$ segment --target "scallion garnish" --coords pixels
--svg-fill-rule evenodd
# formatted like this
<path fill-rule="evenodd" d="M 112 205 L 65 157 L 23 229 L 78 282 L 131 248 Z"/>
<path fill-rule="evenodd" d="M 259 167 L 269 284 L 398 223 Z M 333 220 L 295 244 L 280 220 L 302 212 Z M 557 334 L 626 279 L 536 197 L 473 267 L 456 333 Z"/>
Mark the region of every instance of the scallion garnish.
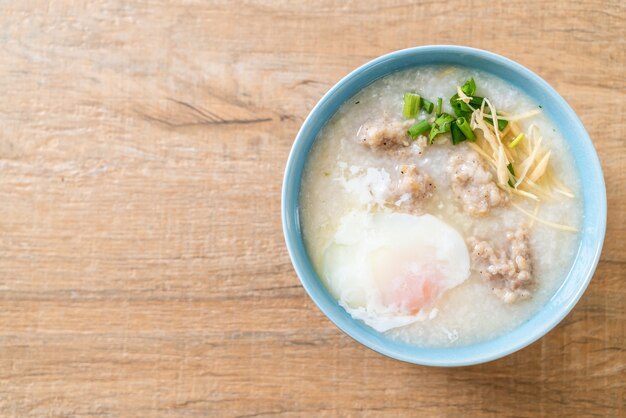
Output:
<path fill-rule="evenodd" d="M 508 120 L 498 119 L 498 128 L 500 131 L 504 131 L 508 125 Z"/>
<path fill-rule="evenodd" d="M 461 89 L 467 96 L 471 96 L 475 93 L 476 87 L 475 83 L 472 77 L 461 87 Z"/>
<path fill-rule="evenodd" d="M 466 119 L 463 117 L 461 117 L 456 119 L 456 124 L 466 138 L 471 141 L 475 140 L 475 135 Z"/>
<path fill-rule="evenodd" d="M 433 109 L 435 106 L 435 104 L 429 100 L 422 98 L 422 109 L 429 113 L 433 113 Z"/>
<path fill-rule="evenodd" d="M 472 113 L 472 109 L 464 102 L 460 100 L 458 94 L 456 94 L 450 98 L 450 104 L 453 110 L 457 117 L 461 117 L 468 116 Z"/>
<path fill-rule="evenodd" d="M 469 117 L 473 111 L 472 108 L 480 108 L 484 99 L 483 97 L 473 97 L 469 100 L 469 104 L 460 99 L 457 93 L 450 99 L 450 103 L 457 117 Z"/>
<path fill-rule="evenodd" d="M 521 141 L 524 137 L 524 133 L 522 132 L 512 141 L 508 144 L 508 148 L 512 149 L 516 147 Z"/>
<path fill-rule="evenodd" d="M 431 128 L 430 135 L 430 143 L 432 144 L 436 136 L 440 134 L 445 133 L 450 131 L 450 124 L 455 121 L 454 117 L 446 113 L 442 113 L 434 122 Z"/>
<path fill-rule="evenodd" d="M 474 96 L 470 99 L 469 104 L 475 108 L 479 108 L 482 104 L 485 98 L 477 96 Z"/>
<path fill-rule="evenodd" d="M 453 145 L 456 145 L 466 140 L 467 139 L 456 124 L 457 123 L 450 124 L 452 141 Z"/>
<path fill-rule="evenodd" d="M 419 136 L 430 130 L 428 143 L 432 144 L 437 136 L 450 131 L 453 145 L 458 144 L 466 140 L 475 141 L 476 135 L 470 125 L 469 120 L 476 113 L 482 116 L 485 121 L 493 126 L 495 117 L 490 114 L 485 116 L 483 106 L 486 98 L 474 95 L 476 91 L 476 84 L 473 78 L 469 78 L 461 87 L 457 87 L 457 93 L 450 98 L 450 102 L 453 112 L 456 116 L 443 112 L 443 99 L 439 96 L 435 103 L 423 98 L 419 94 L 408 92 L 404 93 L 403 115 L 407 119 L 415 118 L 421 109 L 428 113 L 435 112 L 436 118 L 431 124 L 428 120 L 418 121 L 408 128 L 407 134 L 411 139 L 415 139 Z M 521 133 L 507 145 L 511 149 L 515 148 L 524 138 L 525 134 Z M 508 125 L 508 120 L 498 119 L 497 131 L 504 131 Z M 507 165 L 514 182 L 515 178 L 512 164 Z M 480 122 L 479 129 L 483 129 L 484 125 Z M 460 99 L 459 94 L 465 97 Z M 510 180 L 509 184 L 513 187 Z"/>
<path fill-rule="evenodd" d="M 508 121 L 506 120 L 498 119 L 498 127 L 499 131 L 503 131 L 508 125 Z M 484 120 L 488 123 L 493 126 L 493 118 L 489 115 L 484 117 Z"/>
<path fill-rule="evenodd" d="M 404 99 L 403 114 L 406 119 L 410 119 L 416 116 L 420 106 L 421 97 L 416 94 L 408 92 L 404 94 Z"/>
<path fill-rule="evenodd" d="M 433 102 L 430 101 L 426 99 L 422 98 L 421 101 L 421 107 L 428 113 L 432 113 L 434 106 Z"/>
<path fill-rule="evenodd" d="M 416 139 L 418 136 L 431 129 L 431 127 L 430 123 L 426 120 L 421 120 L 423 121 L 418 122 L 413 125 L 408 129 L 407 133 L 411 139 Z"/>
<path fill-rule="evenodd" d="M 512 175 L 515 175 L 514 169 L 511 162 L 507 166 L 507 168 Z"/>
<path fill-rule="evenodd" d="M 515 178 L 515 174 L 514 169 L 512 163 L 509 163 L 507 166 L 508 171 L 510 172 L 513 177 L 514 180 Z M 510 187 L 514 188 L 514 184 L 512 183 L 511 179 L 509 179 L 508 184 Z"/>

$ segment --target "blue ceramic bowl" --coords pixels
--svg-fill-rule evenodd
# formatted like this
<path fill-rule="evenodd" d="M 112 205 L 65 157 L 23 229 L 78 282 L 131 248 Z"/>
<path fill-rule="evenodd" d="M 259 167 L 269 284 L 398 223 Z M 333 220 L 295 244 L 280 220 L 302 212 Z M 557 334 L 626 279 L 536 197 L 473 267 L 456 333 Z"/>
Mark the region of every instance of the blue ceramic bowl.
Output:
<path fill-rule="evenodd" d="M 382 354 L 400 360 L 417 364 L 435 366 L 459 366 L 477 364 L 500 358 L 523 348 L 543 336 L 561 321 L 577 303 L 591 279 L 599 259 L 606 229 L 606 193 L 602 170 L 591 140 L 580 120 L 562 97 L 541 78 L 523 66 L 503 57 L 483 50 L 454 46 L 426 46 L 397 51 L 371 61 L 350 73 L 329 90 L 307 117 L 296 138 L 286 166 L 282 192 L 282 221 L 287 247 L 294 267 L 306 291 L 321 310 L 337 327 L 362 344 Z M 299 219 L 299 193 L 303 169 L 309 152 L 319 132 L 341 105 L 366 86 L 380 78 L 396 71 L 429 64 L 443 64 L 463 66 L 491 73 L 521 89 L 536 102 L 542 104 L 544 110 L 569 142 L 582 183 L 583 215 L 581 238 L 576 257 L 562 285 L 548 302 L 528 320 L 513 330 L 495 339 L 467 346 L 447 348 L 422 348 L 391 340 L 351 317 L 328 292 L 312 266 L 304 246 Z"/>

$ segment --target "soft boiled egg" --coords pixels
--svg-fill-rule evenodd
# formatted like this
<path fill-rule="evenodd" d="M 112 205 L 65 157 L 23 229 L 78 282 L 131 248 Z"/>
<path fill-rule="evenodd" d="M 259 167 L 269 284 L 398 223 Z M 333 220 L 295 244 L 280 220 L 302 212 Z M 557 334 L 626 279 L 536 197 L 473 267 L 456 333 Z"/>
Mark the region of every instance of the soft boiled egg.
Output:
<path fill-rule="evenodd" d="M 359 319 L 378 331 L 382 332 L 424 319 L 435 314 L 434 304 L 446 291 L 460 284 L 468 278 L 470 273 L 470 260 L 468 251 L 462 236 L 452 227 L 431 214 L 415 215 L 391 212 L 380 212 L 352 211 L 343 217 L 324 254 L 323 263 L 323 273 L 332 294 L 355 319 Z"/>

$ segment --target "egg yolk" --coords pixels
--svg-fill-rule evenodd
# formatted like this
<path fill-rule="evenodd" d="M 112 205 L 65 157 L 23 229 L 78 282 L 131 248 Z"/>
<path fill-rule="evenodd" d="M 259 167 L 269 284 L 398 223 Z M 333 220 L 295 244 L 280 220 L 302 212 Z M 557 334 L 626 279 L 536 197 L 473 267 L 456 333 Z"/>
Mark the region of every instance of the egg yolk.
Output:
<path fill-rule="evenodd" d="M 413 315 L 432 304 L 444 290 L 442 285 L 443 277 L 442 273 L 432 265 L 426 264 L 415 264 L 393 275 L 385 280 L 379 280 L 379 289 L 381 297 L 381 302 L 386 306 L 396 308 L 401 312 Z"/>
<path fill-rule="evenodd" d="M 404 314 L 414 315 L 433 304 L 440 295 L 446 290 L 445 275 L 436 260 L 424 257 L 410 249 L 392 251 L 387 249 L 378 251 L 372 259 L 375 281 L 382 305 Z"/>

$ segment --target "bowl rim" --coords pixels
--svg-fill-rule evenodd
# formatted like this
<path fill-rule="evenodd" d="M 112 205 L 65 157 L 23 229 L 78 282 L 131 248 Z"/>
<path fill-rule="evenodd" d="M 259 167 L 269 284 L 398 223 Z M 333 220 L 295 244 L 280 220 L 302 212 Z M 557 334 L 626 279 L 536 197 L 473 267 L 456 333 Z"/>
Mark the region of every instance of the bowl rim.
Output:
<path fill-rule="evenodd" d="M 394 359 L 420 365 L 448 367 L 473 365 L 488 362 L 506 356 L 531 344 L 546 334 L 562 321 L 578 302 L 592 278 L 599 260 L 605 236 L 607 212 L 606 189 L 601 166 L 592 141 L 579 118 L 562 96 L 544 80 L 533 72 L 515 61 L 485 50 L 455 45 L 430 45 L 397 50 L 373 59 L 350 72 L 330 88 L 313 108 L 303 123 L 293 143 L 286 165 L 282 184 L 281 205 L 282 227 L 289 256 L 302 285 L 311 299 L 331 322 L 343 332 L 358 342 L 374 351 Z M 320 128 L 311 132 L 312 126 L 335 97 L 342 94 L 341 89 L 350 82 L 362 77 L 367 80 L 366 71 L 376 66 L 403 60 L 415 55 L 426 54 L 430 52 L 468 55 L 494 63 L 529 79 L 545 92 L 548 98 L 569 121 L 574 124 L 573 128 L 580 136 L 577 145 L 585 147 L 585 164 L 598 178 L 593 180 L 598 199 L 591 203 L 597 227 L 590 231 L 581 231 L 579 246 L 582 247 L 584 233 L 595 234 L 592 247 L 587 252 L 586 265 L 582 266 L 584 278 L 574 293 L 570 293 L 537 328 L 533 328 L 525 335 L 518 335 L 512 342 L 505 339 L 545 310 L 545 305 L 525 321 L 499 337 L 465 346 L 442 348 L 418 347 L 392 340 L 381 334 L 376 335 L 366 326 L 338 311 L 339 304 L 331 297 L 333 303 L 329 303 L 327 290 L 313 269 L 303 244 L 299 220 L 299 196 L 302 170 L 319 131 L 332 117 L 340 106 L 352 97 L 353 93 L 344 98 L 335 110 L 324 118 Z M 570 270 L 550 300 L 557 296 L 572 274 L 572 270 L 579 262 L 581 252 L 580 247 Z M 379 79 L 404 67 L 400 66 L 368 81 L 361 89 Z M 481 350 L 481 346 L 503 338 L 503 341 L 488 350 Z M 587 215 L 586 204 L 583 213 L 583 221 Z M 458 353 L 465 353 L 465 357 L 458 357 Z M 406 68 L 417 67 L 407 64 Z M 296 158 L 304 151 L 302 158 Z"/>

